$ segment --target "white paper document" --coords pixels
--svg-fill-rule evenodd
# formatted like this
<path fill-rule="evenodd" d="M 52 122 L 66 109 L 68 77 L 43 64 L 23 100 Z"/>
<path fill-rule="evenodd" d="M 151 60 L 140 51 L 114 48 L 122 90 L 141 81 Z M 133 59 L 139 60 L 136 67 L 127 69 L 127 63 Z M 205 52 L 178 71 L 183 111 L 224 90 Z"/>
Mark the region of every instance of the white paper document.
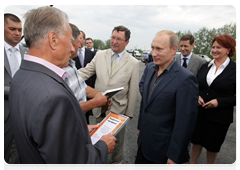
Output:
<path fill-rule="evenodd" d="M 91 136 L 92 144 L 94 145 L 102 136 L 107 134 L 114 130 L 121 121 L 121 120 L 116 119 L 112 117 L 109 117 L 105 122 L 98 130 L 98 131 Z"/>

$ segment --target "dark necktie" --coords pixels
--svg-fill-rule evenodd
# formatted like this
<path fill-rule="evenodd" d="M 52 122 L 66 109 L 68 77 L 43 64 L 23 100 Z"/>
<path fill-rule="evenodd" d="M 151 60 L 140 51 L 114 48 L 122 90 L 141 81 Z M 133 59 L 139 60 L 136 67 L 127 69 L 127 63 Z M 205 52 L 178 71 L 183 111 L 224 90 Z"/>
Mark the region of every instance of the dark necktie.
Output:
<path fill-rule="evenodd" d="M 182 66 L 186 68 L 187 68 L 187 63 L 186 62 L 187 58 L 183 58 L 184 62 Z"/>

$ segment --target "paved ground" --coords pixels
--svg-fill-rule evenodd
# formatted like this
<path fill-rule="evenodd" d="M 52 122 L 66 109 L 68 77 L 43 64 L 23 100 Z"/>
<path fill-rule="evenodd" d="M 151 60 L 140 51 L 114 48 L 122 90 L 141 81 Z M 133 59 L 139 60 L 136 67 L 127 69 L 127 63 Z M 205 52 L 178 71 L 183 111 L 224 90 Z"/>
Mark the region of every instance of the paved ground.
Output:
<path fill-rule="evenodd" d="M 126 164 L 133 164 L 135 160 L 135 158 L 137 151 L 137 124 L 139 112 L 141 97 L 139 93 L 137 103 L 134 116 L 132 120 L 130 120 L 126 126 L 125 142 L 124 149 L 124 159 L 123 163 Z M 236 158 L 236 114 L 234 114 L 234 123 L 232 123 L 227 134 L 224 144 L 223 144 L 220 152 L 216 161 L 216 164 L 231 164 L 235 162 Z M 198 163 L 201 164 L 205 164 L 206 162 L 206 151 L 204 148 L 203 151 L 199 158 Z M 140 79 L 143 73 L 145 66 L 143 63 L 139 63 L 139 75 L 140 75 L 139 79 Z"/>

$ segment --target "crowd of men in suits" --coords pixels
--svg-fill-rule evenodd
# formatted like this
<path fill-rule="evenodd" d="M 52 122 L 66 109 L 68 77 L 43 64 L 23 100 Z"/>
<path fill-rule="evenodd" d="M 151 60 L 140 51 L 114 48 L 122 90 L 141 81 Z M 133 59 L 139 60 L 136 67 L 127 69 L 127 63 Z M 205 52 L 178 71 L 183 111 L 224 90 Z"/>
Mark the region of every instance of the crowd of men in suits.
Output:
<path fill-rule="evenodd" d="M 28 49 L 23 47 L 19 44 L 22 32 L 21 21 L 14 14 L 4 14 L 4 155 L 5 161 L 9 164 L 10 152 L 13 141 L 16 142 L 20 163 L 66 163 L 70 164 L 79 163 L 107 163 L 107 154 L 112 153 L 111 163 L 123 163 L 123 147 L 125 127 L 114 137 L 111 133 L 103 136 L 96 144 L 92 145 L 89 133 L 99 125 L 89 125 L 89 115 L 94 115 L 97 123 L 101 122 L 109 112 L 115 112 L 133 118 L 138 92 L 140 92 L 142 97 L 138 122 L 138 149 L 135 163 L 170 163 L 186 163 L 189 159 L 188 146 L 196 124 L 198 109 L 198 83 L 195 76 L 205 60 L 193 53 L 194 39 L 193 35 L 184 35 L 180 40 L 181 54 L 175 57 L 179 42 L 176 34 L 168 30 L 164 30 L 157 33 L 152 42 L 152 55 L 154 62 L 147 64 L 140 82 L 138 60 L 126 52 L 125 48 L 129 42 L 131 33 L 129 29 L 124 26 L 113 27 L 111 39 L 111 49 L 96 51 L 93 47 L 93 40 L 85 37 L 85 33 L 79 29 L 76 25 L 69 23 L 67 15 L 59 9 L 52 7 L 42 7 L 28 11 L 25 15 L 24 32 L 25 39 Z M 107 101 L 107 97 L 100 94 L 106 90 L 113 89 L 120 87 L 125 88 L 111 100 Z M 18 60 L 17 66 L 13 60 Z M 106 107 L 107 111 L 102 108 Z M 12 50 L 13 46 L 16 50 Z"/>

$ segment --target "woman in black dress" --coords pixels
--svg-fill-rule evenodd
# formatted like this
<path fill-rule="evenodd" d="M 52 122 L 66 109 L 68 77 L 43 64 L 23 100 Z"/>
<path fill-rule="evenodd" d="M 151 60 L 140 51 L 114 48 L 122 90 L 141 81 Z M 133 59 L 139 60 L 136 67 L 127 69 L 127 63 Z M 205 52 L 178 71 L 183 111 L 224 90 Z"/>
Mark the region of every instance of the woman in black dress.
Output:
<path fill-rule="evenodd" d="M 199 71 L 197 76 L 199 83 L 199 99 L 198 103 L 199 107 L 198 118 L 196 128 L 191 141 L 192 143 L 192 150 L 190 163 L 196 163 L 201 152 L 203 147 L 207 150 L 207 164 L 214 164 L 216 160 L 218 152 L 220 151 L 221 146 L 223 143 L 229 127 L 233 120 L 233 110 L 236 103 L 236 63 L 229 58 L 235 55 L 235 49 L 236 43 L 235 39 L 231 36 L 227 34 L 221 34 L 223 35 L 215 36 L 213 40 L 212 39 L 211 51 L 214 59 L 209 63 L 204 64 Z"/>

